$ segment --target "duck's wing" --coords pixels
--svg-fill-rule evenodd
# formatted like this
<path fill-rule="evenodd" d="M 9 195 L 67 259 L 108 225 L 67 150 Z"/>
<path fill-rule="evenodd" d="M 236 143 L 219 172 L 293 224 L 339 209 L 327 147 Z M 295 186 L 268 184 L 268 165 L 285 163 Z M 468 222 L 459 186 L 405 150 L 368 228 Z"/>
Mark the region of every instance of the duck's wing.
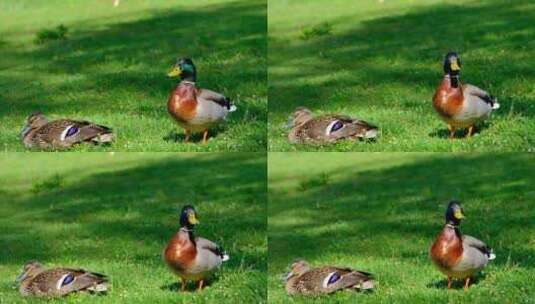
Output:
<path fill-rule="evenodd" d="M 362 289 L 369 289 L 373 288 L 373 280 L 370 274 L 363 272 L 355 271 L 349 268 L 329 267 L 320 267 L 312 269 L 301 276 L 298 286 L 299 289 L 306 293 L 316 294 L 325 293 L 332 293 L 340 290 L 349 288 Z"/>
<path fill-rule="evenodd" d="M 197 248 L 203 249 L 207 250 L 217 256 L 223 261 L 225 261 L 229 259 L 229 257 L 222 247 L 215 243 L 209 240 L 204 238 L 198 237 L 196 240 Z"/>
<path fill-rule="evenodd" d="M 486 255 L 489 260 L 491 260 L 495 258 L 495 256 L 492 249 L 482 241 L 474 237 L 467 235 L 463 235 L 462 239 L 463 245 L 464 248 L 468 247 L 477 249 L 478 250 L 482 253 Z"/>
<path fill-rule="evenodd" d="M 99 292 L 103 292 L 107 290 L 107 277 L 101 274 L 89 272 L 82 269 L 57 268 L 45 271 L 36 276 L 32 281 L 31 288 L 37 291 L 36 295 L 47 296 L 62 296 L 73 292 L 85 290 Z"/>
<path fill-rule="evenodd" d="M 197 96 L 198 99 L 200 99 L 213 102 L 219 105 L 227 110 L 228 112 L 232 112 L 236 110 L 236 106 L 233 104 L 231 100 L 222 94 L 206 89 L 198 89 Z"/>
<path fill-rule="evenodd" d="M 329 123 L 325 129 L 325 134 L 331 141 L 335 141 L 340 139 L 349 138 L 355 138 L 372 139 L 376 137 L 378 133 L 378 128 L 374 125 L 363 120 L 341 115 L 329 115 L 322 117 L 329 121 Z"/>
<path fill-rule="evenodd" d="M 493 109 L 498 109 L 499 107 L 499 103 L 498 103 L 496 98 L 488 93 L 488 92 L 476 86 L 470 84 L 467 84 L 463 85 L 463 92 L 468 99 L 471 100 L 477 99 L 482 101 L 487 104 Z"/>
<path fill-rule="evenodd" d="M 109 142 L 113 140 L 113 134 L 111 128 L 86 121 L 80 121 L 65 119 L 53 121 L 39 129 L 36 135 L 38 138 L 55 145 L 68 147 L 74 144 L 86 141 L 92 141 L 104 143 L 105 142 Z"/>

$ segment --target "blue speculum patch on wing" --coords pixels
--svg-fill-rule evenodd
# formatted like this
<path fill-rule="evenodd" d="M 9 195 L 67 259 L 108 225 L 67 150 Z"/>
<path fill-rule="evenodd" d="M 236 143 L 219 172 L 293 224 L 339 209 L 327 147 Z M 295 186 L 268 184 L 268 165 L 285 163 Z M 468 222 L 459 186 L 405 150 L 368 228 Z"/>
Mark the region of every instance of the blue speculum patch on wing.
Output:
<path fill-rule="evenodd" d="M 336 282 L 340 279 L 340 275 L 339 274 L 335 272 L 336 273 L 333 273 L 330 277 L 328 281 L 328 285 L 330 285 Z"/>
<path fill-rule="evenodd" d="M 74 281 L 74 275 L 70 274 L 69 274 L 67 275 L 66 275 L 62 282 L 61 286 L 64 286 L 70 284 Z"/>
<path fill-rule="evenodd" d="M 336 121 L 338 122 L 335 122 L 331 128 L 331 132 L 334 132 L 342 128 L 343 127 L 343 123 L 340 121 Z"/>
<path fill-rule="evenodd" d="M 69 137 L 77 133 L 78 131 L 78 127 L 74 126 L 73 126 L 71 127 L 70 127 L 66 134 L 66 137 Z"/>

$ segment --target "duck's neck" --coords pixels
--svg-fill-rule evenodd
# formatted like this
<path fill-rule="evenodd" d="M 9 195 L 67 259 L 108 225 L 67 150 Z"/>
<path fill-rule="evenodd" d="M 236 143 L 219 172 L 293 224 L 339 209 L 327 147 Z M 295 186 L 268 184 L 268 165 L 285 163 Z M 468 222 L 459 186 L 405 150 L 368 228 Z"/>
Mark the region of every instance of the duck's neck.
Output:
<path fill-rule="evenodd" d="M 460 84 L 460 77 L 458 74 L 454 75 L 449 74 L 445 74 L 444 77 L 444 81 L 446 81 L 450 87 L 454 88 L 458 88 Z"/>
<path fill-rule="evenodd" d="M 181 78 L 181 82 L 186 82 L 195 83 L 196 81 L 196 75 L 187 75 L 189 76 L 185 76 Z"/>
<path fill-rule="evenodd" d="M 462 236 L 461 235 L 459 228 L 459 225 L 453 224 L 455 223 L 447 222 L 445 225 L 444 230 L 448 232 L 453 232 L 458 237 Z"/>
<path fill-rule="evenodd" d="M 190 241 L 195 244 L 195 240 L 194 229 L 193 227 L 182 226 L 180 229 L 180 232 L 187 234 Z"/>

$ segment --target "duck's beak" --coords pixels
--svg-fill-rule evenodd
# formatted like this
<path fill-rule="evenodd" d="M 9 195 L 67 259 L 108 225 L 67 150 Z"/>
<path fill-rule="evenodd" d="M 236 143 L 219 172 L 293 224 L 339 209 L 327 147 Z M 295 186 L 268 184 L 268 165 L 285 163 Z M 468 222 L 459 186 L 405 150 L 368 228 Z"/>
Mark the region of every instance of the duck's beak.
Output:
<path fill-rule="evenodd" d="M 167 75 L 169 77 L 177 77 L 181 75 L 182 73 L 182 71 L 179 66 L 175 66 Z"/>
<path fill-rule="evenodd" d="M 281 277 L 281 279 L 285 282 L 289 280 L 294 274 L 293 271 L 291 271 Z"/>
<path fill-rule="evenodd" d="M 20 137 L 23 138 L 26 136 L 26 135 L 31 129 L 30 125 L 26 125 L 21 131 L 20 133 Z"/>
<path fill-rule="evenodd" d="M 284 126 L 286 129 L 290 129 L 294 127 L 294 121 L 293 117 L 289 117 L 288 121 L 287 122 Z"/>
<path fill-rule="evenodd" d="M 458 220 L 463 219 L 465 218 L 465 217 L 462 211 L 463 210 L 458 210 L 454 212 L 454 214 L 455 218 L 460 219 Z"/>
<path fill-rule="evenodd" d="M 194 213 L 190 213 L 188 216 L 188 220 L 190 224 L 195 225 L 199 224 L 200 223 L 195 214 Z"/>
<path fill-rule="evenodd" d="M 458 62 L 455 58 L 454 61 L 453 59 L 450 66 L 452 71 L 459 71 L 460 69 L 460 65 L 459 67 Z"/>
<path fill-rule="evenodd" d="M 19 285 L 27 276 L 27 272 L 24 272 L 22 273 L 18 276 L 17 277 L 15 281 L 15 285 Z"/>

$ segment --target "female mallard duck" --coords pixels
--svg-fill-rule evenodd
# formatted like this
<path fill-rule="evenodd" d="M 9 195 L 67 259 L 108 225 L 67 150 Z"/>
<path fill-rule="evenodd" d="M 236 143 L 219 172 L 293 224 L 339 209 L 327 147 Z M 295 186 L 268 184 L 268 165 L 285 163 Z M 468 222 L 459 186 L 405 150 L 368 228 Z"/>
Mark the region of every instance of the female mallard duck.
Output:
<path fill-rule="evenodd" d="M 430 249 L 430 257 L 439 270 L 447 276 L 448 280 L 448 288 L 451 288 L 452 278 L 459 278 L 465 280 L 464 288 L 468 289 L 471 276 L 485 267 L 489 261 L 496 258 L 491 248 L 481 241 L 473 237 L 466 235 L 462 235 L 459 229 L 460 221 L 465 217 L 459 202 L 455 201 L 451 201 L 448 206 L 445 216 L 446 220 L 446 224 L 434 242 Z"/>
<path fill-rule="evenodd" d="M 499 108 L 498 100 L 485 91 L 475 86 L 468 84 L 463 85 L 459 79 L 461 64 L 459 56 L 455 52 L 451 52 L 446 55 L 444 63 L 444 77 L 436 91 L 433 98 L 433 106 L 443 120 L 448 124 L 448 128 L 450 132 L 450 138 L 454 137 L 456 128 L 468 128 L 468 136 L 472 135 L 474 131 L 474 125 L 478 122 L 486 119 L 490 117 L 492 111 Z"/>
<path fill-rule="evenodd" d="M 60 297 L 74 292 L 83 291 L 87 291 L 97 293 L 105 293 L 107 290 L 107 277 L 101 274 L 87 271 L 82 269 L 58 268 L 54 268 L 46 270 L 40 263 L 33 261 L 25 265 L 23 271 L 16 280 L 19 287 L 19 291 L 22 296 L 51 297 Z"/>
<path fill-rule="evenodd" d="M 365 121 L 341 115 L 333 114 L 329 114 L 316 117 L 313 117 L 310 110 L 303 107 L 298 107 L 291 117 L 288 126 L 291 130 L 288 136 L 291 143 L 331 143 L 343 139 L 373 139 L 377 137 L 378 131 L 377 127 Z"/>
<path fill-rule="evenodd" d="M 191 205 L 183 206 L 180 217 L 180 229 L 169 242 L 163 253 L 163 257 L 168 266 L 181 278 L 181 290 L 184 291 L 188 280 L 192 280 L 198 282 L 198 289 L 201 290 L 205 279 L 219 268 L 223 262 L 227 261 L 229 257 L 220 246 L 209 240 L 199 237 L 194 237 L 194 227 L 199 223 L 195 209 Z"/>
<path fill-rule="evenodd" d="M 304 260 L 300 260 L 293 263 L 290 271 L 286 276 L 286 290 L 289 295 L 295 295 L 299 294 L 315 296 L 322 294 L 329 294 L 337 291 L 346 289 L 357 290 L 368 290 L 374 288 L 374 282 L 372 274 L 366 272 L 354 270 L 349 268 L 343 268 L 331 266 L 326 266 L 315 268 L 311 268 L 309 264 Z"/>
<path fill-rule="evenodd" d="M 62 148 L 69 148 L 76 144 L 84 142 L 104 143 L 108 143 L 112 141 L 114 137 L 111 129 L 107 127 L 86 121 L 81 121 L 66 119 L 62 119 L 49 122 L 47 118 L 42 113 L 38 112 L 30 115 L 27 119 L 26 125 L 21 132 L 21 137 L 24 144 L 27 148 L 55 149 Z"/>
<path fill-rule="evenodd" d="M 191 59 L 187 58 L 183 58 L 178 60 L 172 71 L 168 73 L 168 77 L 180 77 L 181 81 L 169 96 L 167 107 L 170 114 L 181 127 L 185 129 L 185 141 L 188 142 L 192 132 L 203 132 L 203 143 L 206 143 L 208 135 L 208 129 L 215 124 L 225 120 L 228 113 L 236 110 L 236 108 L 228 98 L 221 94 L 210 90 L 198 88 L 196 85 L 196 69 Z"/>

